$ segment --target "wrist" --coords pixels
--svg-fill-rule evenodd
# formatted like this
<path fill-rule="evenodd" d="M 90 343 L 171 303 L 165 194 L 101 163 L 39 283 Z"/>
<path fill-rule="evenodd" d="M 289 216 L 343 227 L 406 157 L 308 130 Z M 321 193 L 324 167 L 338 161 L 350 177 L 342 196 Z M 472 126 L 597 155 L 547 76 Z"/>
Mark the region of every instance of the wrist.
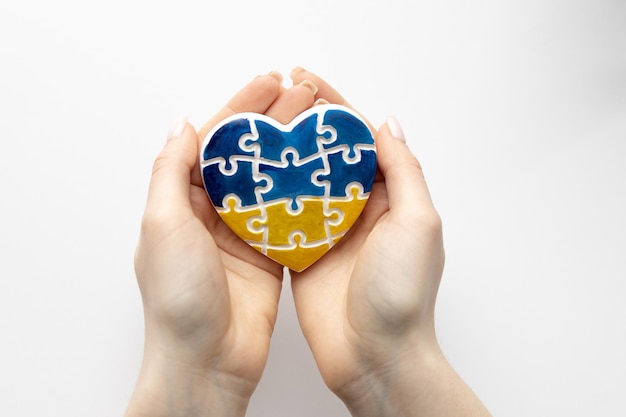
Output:
<path fill-rule="evenodd" d="M 348 391 L 339 394 L 353 417 L 419 416 L 438 416 L 461 415 L 480 417 L 491 416 L 484 406 L 469 387 L 462 380 L 442 354 L 437 344 L 426 348 L 422 347 L 408 350 L 393 356 L 387 363 L 368 369 L 368 365 L 364 365 L 362 376 Z"/>
<path fill-rule="evenodd" d="M 138 380 L 126 413 L 124 417 L 172 417 L 192 415 L 202 417 L 239 417 L 244 416 L 255 384 L 218 371 L 193 368 L 176 361 L 160 359 L 145 359 Z"/>
<path fill-rule="evenodd" d="M 448 365 L 437 345 L 416 347 L 400 351 L 392 348 L 383 360 L 372 360 L 361 358 L 359 376 L 349 385 L 337 393 L 354 417 L 381 417 L 402 415 L 406 416 L 421 415 L 414 412 L 419 408 L 419 401 L 428 396 L 429 385 L 439 377 Z"/>

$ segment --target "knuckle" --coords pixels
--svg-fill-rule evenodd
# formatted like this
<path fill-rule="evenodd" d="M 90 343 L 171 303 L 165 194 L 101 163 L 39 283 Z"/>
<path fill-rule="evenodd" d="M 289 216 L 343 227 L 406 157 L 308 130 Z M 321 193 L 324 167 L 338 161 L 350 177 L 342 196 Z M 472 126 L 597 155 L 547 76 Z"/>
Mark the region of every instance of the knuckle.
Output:
<path fill-rule="evenodd" d="M 171 160 L 171 156 L 169 156 L 167 152 L 163 151 L 156 157 L 153 163 L 151 173 L 153 177 L 157 172 L 158 172 L 165 167 L 169 165 L 169 163 Z"/>

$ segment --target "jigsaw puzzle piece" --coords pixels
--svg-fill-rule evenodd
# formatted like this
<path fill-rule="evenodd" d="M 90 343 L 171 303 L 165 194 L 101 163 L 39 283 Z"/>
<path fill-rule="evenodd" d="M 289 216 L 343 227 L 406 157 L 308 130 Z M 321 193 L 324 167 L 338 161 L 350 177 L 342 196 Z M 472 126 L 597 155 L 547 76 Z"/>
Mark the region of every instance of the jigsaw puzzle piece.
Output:
<path fill-rule="evenodd" d="M 368 200 L 368 196 L 364 194 L 363 189 L 359 184 L 353 184 L 346 190 L 350 196 L 342 199 L 332 199 L 329 203 L 329 210 L 339 210 L 343 215 L 340 223 L 338 224 L 330 222 L 328 223 L 330 235 L 334 237 L 339 236 L 339 238 L 349 230 L 356 221 L 363 210 Z"/>
<path fill-rule="evenodd" d="M 231 195 L 225 199 L 225 207 L 217 210 L 218 213 L 222 219 L 239 237 L 248 242 L 263 242 L 263 231 L 256 231 L 252 229 L 251 224 L 254 219 L 262 215 L 262 209 L 257 205 L 250 208 L 243 207 L 240 199 L 235 196 Z"/>
<path fill-rule="evenodd" d="M 265 205 L 265 216 L 252 219 L 251 224 L 251 230 L 258 232 L 266 231 L 265 239 L 269 247 L 289 245 L 291 236 L 295 232 L 301 233 L 305 238 L 307 242 L 328 241 L 328 236 L 325 223 L 338 224 L 341 219 L 341 213 L 335 210 L 326 212 L 324 199 L 300 199 L 301 207 L 295 212 L 290 210 L 290 200 L 282 200 L 275 203 Z"/>
<path fill-rule="evenodd" d="M 374 149 L 374 140 L 371 132 L 366 124 L 358 118 L 344 111 L 335 109 L 330 109 L 325 112 L 323 120 L 323 124 L 333 126 L 337 140 L 341 145 L 349 147 L 348 156 L 351 160 L 356 157 L 358 150 L 355 150 L 355 146 L 360 145 L 362 149 Z M 324 143 L 324 148 L 328 149 L 338 145 L 334 142 Z"/>
<path fill-rule="evenodd" d="M 267 249 L 267 255 L 271 258 L 292 270 L 299 272 L 311 265 L 320 258 L 330 249 L 330 245 L 325 241 L 308 244 L 305 236 L 301 233 L 296 231 L 291 234 L 289 245 L 282 247 L 271 247 Z"/>
<path fill-rule="evenodd" d="M 231 162 L 233 156 L 246 156 L 251 157 L 255 155 L 252 151 L 242 149 L 239 145 L 239 140 L 234 140 L 234 138 L 240 138 L 245 135 L 252 135 L 252 128 L 249 120 L 244 118 L 240 118 L 231 121 L 218 128 L 212 136 L 208 145 L 203 149 L 203 160 L 206 161 L 213 159 L 223 160 L 225 165 L 226 170 L 231 170 L 232 166 Z"/>
<path fill-rule="evenodd" d="M 237 170 L 230 174 L 224 174 L 217 163 L 204 166 L 202 171 L 204 183 L 212 202 L 215 207 L 223 207 L 225 197 L 230 194 L 236 195 L 240 200 L 242 206 L 250 206 L 258 203 L 255 190 L 261 187 L 269 187 L 269 180 L 262 177 L 264 176 L 253 175 L 253 163 L 250 161 L 238 161 L 237 166 Z"/>
<path fill-rule="evenodd" d="M 347 196 L 346 191 L 346 187 L 350 184 L 356 182 L 362 184 L 364 193 L 370 192 L 372 187 L 376 170 L 376 152 L 369 150 L 362 150 L 360 153 L 360 163 L 351 164 L 346 162 L 343 156 L 343 152 L 334 153 L 327 156 L 329 164 L 331 168 L 330 173 L 321 173 L 317 175 L 318 182 L 327 182 L 330 186 L 330 196 L 337 197 Z"/>
<path fill-rule="evenodd" d="M 262 120 L 257 120 L 255 123 L 258 134 L 258 138 L 262 138 L 262 143 L 260 146 L 260 157 L 267 160 L 280 161 L 283 151 L 288 148 L 297 149 L 302 160 L 318 152 L 318 148 L 316 140 L 318 135 L 316 128 L 318 115 L 314 114 L 300 121 L 292 130 L 287 132 L 279 129 L 274 125 Z M 245 142 L 246 147 L 250 148 L 252 143 L 257 139 L 251 138 Z"/>
<path fill-rule="evenodd" d="M 314 184 L 312 180 L 314 172 L 319 171 L 324 169 L 324 162 L 322 158 L 316 158 L 304 163 L 299 160 L 297 152 L 288 152 L 283 154 L 283 160 L 273 165 L 261 162 L 259 165 L 259 172 L 271 178 L 272 186 L 262 192 L 264 202 L 286 198 L 291 201 L 291 208 L 293 212 L 299 209 L 296 197 L 324 196 L 325 188 L 323 185 Z"/>

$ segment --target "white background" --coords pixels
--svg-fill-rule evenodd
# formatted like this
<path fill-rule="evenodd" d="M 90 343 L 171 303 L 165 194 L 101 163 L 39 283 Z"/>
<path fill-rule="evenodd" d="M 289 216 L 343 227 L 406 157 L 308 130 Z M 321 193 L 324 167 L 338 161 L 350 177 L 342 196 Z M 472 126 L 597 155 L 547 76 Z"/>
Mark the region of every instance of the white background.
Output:
<path fill-rule="evenodd" d="M 397 1 L 183 1 L 171 2 L 41 0 L 0 2 L 0 416 L 122 416 L 140 367 L 143 330 L 141 300 L 134 276 L 132 260 L 152 162 L 162 146 L 170 123 L 183 114 L 198 127 L 253 76 L 276 69 L 286 75 L 297 64 L 323 76 L 377 126 L 391 113 L 402 122 L 411 147 L 423 164 L 435 203 L 444 221 L 447 262 L 437 308 L 437 328 L 444 354 L 496 416 L 626 416 L 626 165 L 626 4 L 623 0 Z M 347 416 L 345 407 L 323 385 L 297 324 L 287 282 L 266 372 L 250 404 L 248 416 Z"/>

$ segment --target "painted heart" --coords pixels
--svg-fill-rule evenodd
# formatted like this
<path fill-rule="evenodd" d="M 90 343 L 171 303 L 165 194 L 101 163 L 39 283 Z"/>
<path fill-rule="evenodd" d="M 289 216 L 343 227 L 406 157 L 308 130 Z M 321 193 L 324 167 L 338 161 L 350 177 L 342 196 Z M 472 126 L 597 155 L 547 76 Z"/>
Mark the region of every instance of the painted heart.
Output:
<path fill-rule="evenodd" d="M 210 131 L 203 143 L 200 164 L 205 188 L 212 203 L 222 219 L 237 235 L 263 254 L 295 271 L 302 271 L 328 252 L 350 229 L 364 208 L 371 190 L 376 170 L 376 151 L 372 134 L 364 121 L 353 110 L 337 105 L 318 105 L 301 114 L 288 125 L 284 125 L 264 115 L 253 113 L 237 114 L 222 121 Z"/>

